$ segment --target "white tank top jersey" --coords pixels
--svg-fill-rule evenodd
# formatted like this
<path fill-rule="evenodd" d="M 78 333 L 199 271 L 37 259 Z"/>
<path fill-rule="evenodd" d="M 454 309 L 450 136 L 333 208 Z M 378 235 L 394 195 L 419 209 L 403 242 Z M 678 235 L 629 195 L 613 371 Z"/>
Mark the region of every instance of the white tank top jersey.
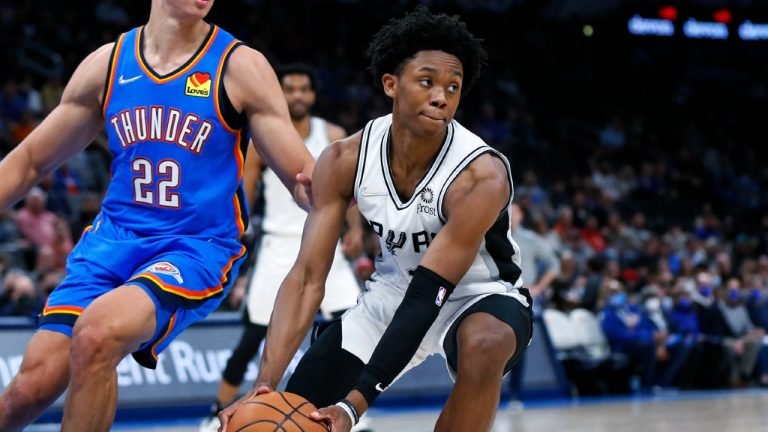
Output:
<path fill-rule="evenodd" d="M 266 233 L 280 235 L 290 235 L 301 236 L 307 215 L 295 202 L 291 194 L 282 183 L 277 175 L 271 169 L 265 168 L 262 176 L 263 188 L 263 194 L 265 201 L 264 217 L 262 223 L 262 228 Z M 327 129 L 327 124 L 325 120 L 317 117 L 311 117 L 310 133 L 304 142 L 314 159 L 318 158 L 323 150 L 330 144 Z"/>
<path fill-rule="evenodd" d="M 370 121 L 363 130 L 356 174 L 354 194 L 360 212 L 380 238 L 382 254 L 376 260 L 373 281 L 386 283 L 396 288 L 405 290 L 429 245 L 447 221 L 443 206 L 446 194 L 452 183 L 469 164 L 482 154 L 491 153 L 503 161 L 506 167 L 510 186 L 510 194 L 506 209 L 512 198 L 512 180 L 510 167 L 507 158 L 486 144 L 481 139 L 454 120 L 449 124 L 445 140 L 434 162 L 409 199 L 403 203 L 396 192 L 389 163 L 389 151 L 392 114 Z M 495 223 L 487 232 L 473 263 L 454 291 L 452 299 L 487 293 L 516 291 L 522 284 L 518 247 L 509 233 L 509 211 L 504 209 Z"/>

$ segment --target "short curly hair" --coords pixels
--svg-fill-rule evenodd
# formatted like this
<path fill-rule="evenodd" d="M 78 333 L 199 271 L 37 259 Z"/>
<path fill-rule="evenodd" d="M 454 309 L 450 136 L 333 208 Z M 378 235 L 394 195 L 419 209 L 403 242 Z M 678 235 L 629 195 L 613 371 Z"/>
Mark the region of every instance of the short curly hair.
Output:
<path fill-rule="evenodd" d="M 311 90 L 316 91 L 317 75 L 315 69 L 307 63 L 292 63 L 281 65 L 275 68 L 275 72 L 281 85 L 283 78 L 287 75 L 303 75 L 308 77 Z"/>
<path fill-rule="evenodd" d="M 386 73 L 398 75 L 402 73 L 404 65 L 420 51 L 437 50 L 456 56 L 460 61 L 464 70 L 464 82 L 462 93 L 466 93 L 473 85 L 481 73 L 482 68 L 487 62 L 487 53 L 482 45 L 482 41 L 469 32 L 465 24 L 458 15 L 434 14 L 424 6 L 420 6 L 400 19 L 391 20 L 375 34 L 368 50 L 371 61 L 369 69 L 373 75 L 375 84 L 381 88 L 381 77 Z"/>

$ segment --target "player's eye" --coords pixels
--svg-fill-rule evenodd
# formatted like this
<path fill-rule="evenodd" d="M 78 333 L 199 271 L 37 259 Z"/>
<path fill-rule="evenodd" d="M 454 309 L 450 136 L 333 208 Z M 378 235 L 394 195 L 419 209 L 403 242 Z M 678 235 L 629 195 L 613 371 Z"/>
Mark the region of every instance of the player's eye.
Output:
<path fill-rule="evenodd" d="M 458 92 L 459 88 L 458 84 L 450 84 L 448 87 L 448 91 L 452 93 L 454 93 Z"/>
<path fill-rule="evenodd" d="M 432 83 L 430 79 L 426 78 L 423 78 L 419 81 L 422 86 L 427 87 L 431 87 Z"/>

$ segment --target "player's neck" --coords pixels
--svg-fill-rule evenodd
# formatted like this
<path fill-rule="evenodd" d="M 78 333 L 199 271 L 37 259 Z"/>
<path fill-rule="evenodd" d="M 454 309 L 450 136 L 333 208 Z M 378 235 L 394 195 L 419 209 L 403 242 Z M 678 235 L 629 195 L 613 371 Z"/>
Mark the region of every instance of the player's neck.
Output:
<path fill-rule="evenodd" d="M 295 128 L 304 141 L 308 138 L 311 132 L 311 116 L 309 114 L 299 119 L 292 118 L 291 120 Z"/>
<path fill-rule="evenodd" d="M 166 59 L 175 56 L 180 52 L 188 52 L 192 53 L 197 50 L 210 30 L 210 25 L 202 20 L 187 22 L 182 22 L 167 16 L 161 12 L 150 14 L 150 18 L 144 29 L 144 53 L 151 52 L 161 59 Z"/>
<path fill-rule="evenodd" d="M 445 133 L 435 136 L 420 136 L 415 134 L 405 126 L 393 120 L 391 134 L 390 155 L 390 166 L 400 166 L 405 172 L 420 171 L 426 171 L 431 165 L 443 145 L 447 128 Z"/>

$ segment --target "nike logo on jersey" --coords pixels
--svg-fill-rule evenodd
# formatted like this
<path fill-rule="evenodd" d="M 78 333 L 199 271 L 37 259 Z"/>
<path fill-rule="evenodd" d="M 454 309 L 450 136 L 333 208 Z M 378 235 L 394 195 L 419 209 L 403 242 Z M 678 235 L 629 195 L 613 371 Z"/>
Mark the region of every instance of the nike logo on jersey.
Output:
<path fill-rule="evenodd" d="M 120 85 L 124 85 L 135 81 L 141 78 L 143 76 L 141 75 L 135 76 L 131 78 L 125 79 L 123 75 L 121 74 L 118 80 L 118 82 Z"/>
<path fill-rule="evenodd" d="M 383 388 L 382 383 L 377 383 L 375 386 L 375 388 L 377 391 L 382 392 L 386 390 L 386 387 L 384 387 Z"/>

